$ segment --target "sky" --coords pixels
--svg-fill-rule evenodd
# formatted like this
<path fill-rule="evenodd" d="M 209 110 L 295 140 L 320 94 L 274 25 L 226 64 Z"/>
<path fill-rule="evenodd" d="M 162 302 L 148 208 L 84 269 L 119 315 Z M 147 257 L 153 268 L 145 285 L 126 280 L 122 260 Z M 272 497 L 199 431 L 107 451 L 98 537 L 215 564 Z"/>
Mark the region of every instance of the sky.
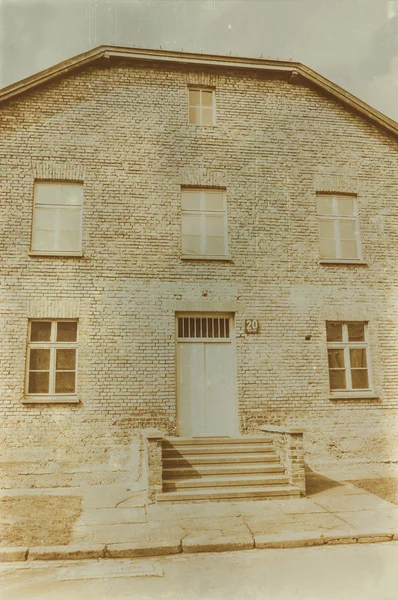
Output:
<path fill-rule="evenodd" d="M 5 86 L 82 52 L 103 44 L 142 47 L 289 60 L 302 62 L 359 97 L 398 122 L 398 0 L 0 0 L 0 88 Z"/>

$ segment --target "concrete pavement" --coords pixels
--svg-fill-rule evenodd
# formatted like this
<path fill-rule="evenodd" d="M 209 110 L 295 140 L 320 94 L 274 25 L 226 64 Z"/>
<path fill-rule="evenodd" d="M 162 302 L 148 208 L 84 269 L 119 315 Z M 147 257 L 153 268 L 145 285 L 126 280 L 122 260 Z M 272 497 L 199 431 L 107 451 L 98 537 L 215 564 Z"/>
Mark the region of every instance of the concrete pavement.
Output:
<path fill-rule="evenodd" d="M 6 548 L 0 551 L 0 560 L 47 560 L 89 558 L 125 558 L 169 554 L 223 551 L 256 548 L 271 548 L 373 542 L 398 540 L 398 506 L 344 479 L 362 478 L 371 472 L 363 466 L 350 471 L 343 477 L 340 469 L 340 481 L 327 476 L 326 470 L 321 474 L 308 474 L 309 497 L 298 499 L 239 502 L 207 502 L 184 504 L 160 504 L 146 506 L 145 495 L 142 491 L 129 490 L 125 485 L 92 486 L 83 492 L 83 511 L 74 525 L 69 545 L 53 546 Z"/>

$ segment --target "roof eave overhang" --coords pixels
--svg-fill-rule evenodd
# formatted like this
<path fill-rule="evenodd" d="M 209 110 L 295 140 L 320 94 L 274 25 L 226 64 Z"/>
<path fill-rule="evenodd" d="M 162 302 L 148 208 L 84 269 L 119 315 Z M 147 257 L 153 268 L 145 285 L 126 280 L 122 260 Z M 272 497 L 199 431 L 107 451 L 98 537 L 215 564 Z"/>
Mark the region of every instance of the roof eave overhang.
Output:
<path fill-rule="evenodd" d="M 180 52 L 163 50 L 106 46 L 101 46 L 62 62 L 34 75 L 12 84 L 0 90 L 0 103 L 31 89 L 96 61 L 102 58 L 109 59 L 115 58 L 179 64 L 193 66 L 254 70 L 266 72 L 293 74 L 292 80 L 308 84 L 320 90 L 391 134 L 398 137 L 398 123 L 372 107 L 355 96 L 301 63 L 286 61 L 275 61 L 262 59 Z"/>

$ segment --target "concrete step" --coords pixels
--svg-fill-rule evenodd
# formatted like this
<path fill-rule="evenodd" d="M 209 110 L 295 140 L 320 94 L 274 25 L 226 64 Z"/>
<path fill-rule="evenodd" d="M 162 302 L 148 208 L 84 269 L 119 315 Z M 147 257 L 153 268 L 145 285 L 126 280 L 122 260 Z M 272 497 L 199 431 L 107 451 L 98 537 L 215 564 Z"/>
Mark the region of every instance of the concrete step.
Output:
<path fill-rule="evenodd" d="M 253 453 L 231 454 L 190 455 L 188 460 L 180 456 L 171 457 L 163 459 L 163 468 L 178 467 L 187 467 L 188 465 L 215 464 L 219 465 L 224 464 L 247 463 L 264 463 L 271 462 L 278 463 L 279 460 L 277 455 L 273 452 L 267 453 Z"/>
<path fill-rule="evenodd" d="M 258 444 L 231 444 L 225 445 L 214 445 L 184 446 L 172 447 L 174 446 L 163 446 L 162 452 L 164 457 L 166 457 L 178 454 L 185 456 L 189 456 L 193 454 L 212 454 L 243 453 L 266 452 L 270 452 L 274 451 L 273 445 L 268 443 Z"/>
<path fill-rule="evenodd" d="M 268 443 L 272 443 L 272 439 L 264 436 L 251 436 L 230 437 L 225 436 L 223 437 L 200 437 L 194 438 L 182 437 L 168 437 L 163 440 L 163 445 L 168 443 L 174 446 L 185 445 L 203 445 L 211 444 L 224 445 L 232 443 L 240 444 L 241 443 L 260 443 L 264 442 Z"/>
<path fill-rule="evenodd" d="M 194 488 L 198 489 L 211 487 L 216 488 L 244 486 L 264 486 L 285 485 L 289 484 L 288 478 L 283 474 L 279 475 L 272 474 L 270 475 L 245 475 L 223 476 L 180 479 L 182 478 L 163 480 L 163 492 Z"/>
<path fill-rule="evenodd" d="M 173 492 L 163 492 L 157 495 L 157 502 L 180 502 L 203 501 L 249 499 L 274 499 L 283 498 L 300 497 L 300 491 L 293 486 L 287 485 L 276 486 L 242 487 L 244 486 L 225 488 L 211 488 L 195 490 L 185 490 Z"/>
<path fill-rule="evenodd" d="M 270 462 L 265 464 L 247 464 L 243 463 L 243 464 L 206 465 L 195 465 L 195 468 L 188 466 L 172 468 L 163 468 L 163 479 L 190 478 L 199 478 L 205 475 L 239 475 L 275 473 L 284 473 L 284 468 L 280 463 L 276 462 L 274 463 Z"/>

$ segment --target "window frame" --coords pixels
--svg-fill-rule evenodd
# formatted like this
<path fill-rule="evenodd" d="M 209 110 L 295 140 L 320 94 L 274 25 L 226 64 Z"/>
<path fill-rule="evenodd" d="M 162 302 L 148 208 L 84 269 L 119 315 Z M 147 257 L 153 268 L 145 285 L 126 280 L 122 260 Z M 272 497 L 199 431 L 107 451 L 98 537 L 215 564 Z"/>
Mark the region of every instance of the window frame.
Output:
<path fill-rule="evenodd" d="M 33 403 L 38 402 L 43 403 L 48 402 L 52 403 L 56 402 L 63 403 L 78 403 L 78 365 L 79 359 L 78 355 L 79 333 L 79 320 L 76 318 L 67 319 L 33 318 L 28 320 L 25 379 L 24 403 Z M 75 391 L 72 393 L 55 393 L 56 359 L 56 349 L 74 349 L 76 353 L 74 374 L 75 372 Z M 36 393 L 29 392 L 30 366 L 30 351 L 33 349 L 50 349 L 49 374 L 49 393 L 40 392 Z M 71 322 L 76 323 L 76 341 L 72 342 L 56 342 L 57 328 L 57 324 L 61 322 Z M 31 341 L 31 330 L 33 322 L 51 322 L 50 341 Z M 71 370 L 64 370 L 71 372 Z"/>
<path fill-rule="evenodd" d="M 181 257 L 185 259 L 212 260 L 230 260 L 228 238 L 228 227 L 227 206 L 226 189 L 222 188 L 206 188 L 184 187 L 181 190 Z M 224 254 L 217 255 L 211 254 L 203 254 L 203 247 L 207 240 L 206 229 L 206 217 L 212 215 L 223 216 Z M 184 216 L 196 215 L 200 214 L 200 226 L 201 248 L 201 254 L 195 254 L 185 253 L 183 247 L 183 220 Z M 223 211 L 211 211 L 205 209 L 205 201 L 206 193 L 222 193 L 223 197 Z M 183 195 L 188 192 L 201 193 L 201 207 L 199 210 L 187 209 L 182 209 Z"/>
<path fill-rule="evenodd" d="M 340 193 L 316 192 L 316 205 L 320 197 L 332 199 L 333 208 L 333 214 L 324 215 L 319 214 L 317 205 L 316 207 L 317 219 L 318 236 L 319 258 L 321 263 L 344 263 L 348 264 L 357 263 L 364 263 L 362 251 L 362 247 L 360 234 L 359 217 L 359 210 L 357 194 L 349 193 Z M 345 258 L 341 256 L 341 246 L 340 223 L 344 221 L 349 222 L 353 222 L 355 226 L 355 237 L 357 257 Z M 334 237 L 333 238 L 336 256 L 321 256 L 321 249 L 320 222 L 333 222 L 333 227 Z M 350 198 L 353 202 L 353 215 L 337 215 L 337 202 L 339 198 Z"/>
<path fill-rule="evenodd" d="M 364 321 L 345 321 L 331 320 L 326 322 L 326 327 L 327 363 L 328 367 L 329 389 L 331 398 L 348 397 L 364 397 L 369 396 L 374 397 L 374 391 L 372 373 L 372 368 L 370 352 L 370 343 L 368 322 Z M 365 349 L 368 383 L 368 388 L 352 388 L 352 373 L 350 349 Z M 328 351 L 334 349 L 344 351 L 344 365 L 346 388 L 332 389 L 330 385 L 330 371 Z M 348 324 L 362 324 L 364 327 L 364 341 L 349 341 L 348 334 Z M 327 336 L 327 324 L 338 324 L 342 325 L 342 341 L 328 341 Z"/>
<path fill-rule="evenodd" d="M 34 181 L 33 198 L 32 211 L 30 248 L 29 255 L 46 256 L 82 256 L 83 221 L 84 191 L 83 181 L 73 180 L 39 179 Z M 57 248 L 49 250 L 34 249 L 35 228 L 37 215 L 36 208 L 39 206 L 49 210 L 53 210 L 56 214 L 57 223 L 59 223 L 59 214 L 61 208 L 66 208 L 79 209 L 80 215 L 79 232 L 80 230 L 79 245 L 79 249 L 73 250 L 64 250 Z M 38 185 L 55 184 L 60 186 L 77 185 L 81 188 L 81 203 L 78 205 L 55 203 L 48 204 L 42 203 L 37 203 L 36 198 L 36 192 Z M 60 228 L 54 228 L 54 236 L 59 235 Z"/>
<path fill-rule="evenodd" d="M 213 127 L 217 124 L 216 113 L 216 99 L 215 88 L 198 86 L 188 86 L 188 123 L 189 125 L 205 127 Z M 202 111 L 204 106 L 202 102 L 202 92 L 211 92 L 212 96 L 212 124 L 203 124 L 203 118 Z M 199 115 L 200 113 L 200 122 L 191 123 L 190 118 L 190 108 L 197 108 L 200 108 Z M 200 92 L 200 105 L 190 105 L 190 91 L 196 91 Z"/>

